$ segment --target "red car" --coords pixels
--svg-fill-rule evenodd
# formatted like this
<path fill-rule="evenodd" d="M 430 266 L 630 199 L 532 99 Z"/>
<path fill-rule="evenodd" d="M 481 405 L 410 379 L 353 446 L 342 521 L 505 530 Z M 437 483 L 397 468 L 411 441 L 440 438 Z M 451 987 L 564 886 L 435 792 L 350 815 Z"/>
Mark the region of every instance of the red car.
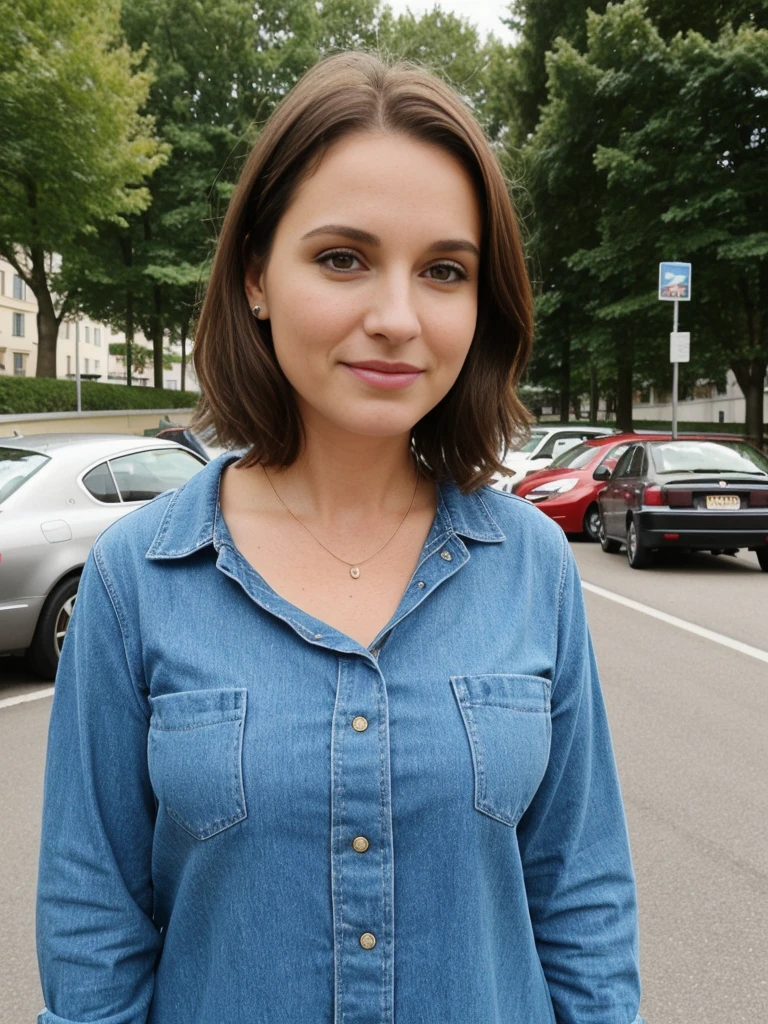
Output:
<path fill-rule="evenodd" d="M 591 439 L 565 452 L 554 460 L 549 467 L 530 473 L 513 488 L 514 493 L 532 502 L 561 526 L 564 532 L 576 534 L 585 533 L 590 540 L 598 541 L 600 522 L 597 495 L 605 486 L 618 460 L 631 442 L 637 441 L 640 435 L 630 433 L 612 435 Z M 642 440 L 668 440 L 671 434 L 642 434 Z"/>

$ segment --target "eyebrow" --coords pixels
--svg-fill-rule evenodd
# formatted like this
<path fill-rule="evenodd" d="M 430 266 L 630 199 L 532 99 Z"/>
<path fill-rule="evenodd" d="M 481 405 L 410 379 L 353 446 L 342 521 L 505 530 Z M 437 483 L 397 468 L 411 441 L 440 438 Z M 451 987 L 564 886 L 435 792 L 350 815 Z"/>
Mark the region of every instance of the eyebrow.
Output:
<path fill-rule="evenodd" d="M 305 240 L 315 236 L 328 234 L 346 237 L 351 240 L 374 246 L 381 246 L 381 239 L 373 234 L 350 226 L 329 224 L 321 226 L 312 230 L 303 236 L 301 240 Z M 442 239 L 434 242 L 428 247 L 428 252 L 464 251 L 469 252 L 480 258 L 479 249 L 471 241 L 464 239 Z"/>

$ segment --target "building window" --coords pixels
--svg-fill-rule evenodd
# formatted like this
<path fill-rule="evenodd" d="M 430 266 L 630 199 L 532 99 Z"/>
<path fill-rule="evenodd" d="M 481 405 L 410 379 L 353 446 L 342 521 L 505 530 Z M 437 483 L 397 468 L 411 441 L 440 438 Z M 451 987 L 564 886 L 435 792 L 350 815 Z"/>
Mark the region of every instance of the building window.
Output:
<path fill-rule="evenodd" d="M 19 275 L 14 274 L 13 285 L 13 298 L 19 300 L 25 300 L 26 297 L 25 292 L 25 283 Z"/>
<path fill-rule="evenodd" d="M 5 272 L 0 269 L 0 295 L 5 295 Z"/>
<path fill-rule="evenodd" d="M 100 328 L 94 327 L 94 337 L 93 341 L 95 346 L 101 346 L 101 341 Z"/>
<path fill-rule="evenodd" d="M 100 371 L 100 362 L 99 360 L 95 360 L 95 369 L 96 371 Z"/>
<path fill-rule="evenodd" d="M 68 321 L 65 324 L 65 340 L 69 340 L 70 338 L 70 325 Z"/>
<path fill-rule="evenodd" d="M 88 325 L 87 324 L 84 328 L 84 339 L 85 343 L 89 343 L 89 335 L 90 329 Z"/>
<path fill-rule="evenodd" d="M 71 356 L 67 354 L 66 360 L 67 358 L 67 376 L 71 376 Z"/>
<path fill-rule="evenodd" d="M 86 357 L 84 360 L 84 372 L 87 373 L 89 372 L 89 359 Z"/>
<path fill-rule="evenodd" d="M 14 353 L 14 376 L 25 376 L 24 360 L 25 356 L 24 353 Z"/>
<path fill-rule="evenodd" d="M 24 314 L 15 312 L 13 314 L 13 322 L 12 333 L 14 337 L 24 337 Z"/>
<path fill-rule="evenodd" d="M 174 379 L 167 379 L 164 386 L 168 389 L 177 390 L 177 381 Z"/>

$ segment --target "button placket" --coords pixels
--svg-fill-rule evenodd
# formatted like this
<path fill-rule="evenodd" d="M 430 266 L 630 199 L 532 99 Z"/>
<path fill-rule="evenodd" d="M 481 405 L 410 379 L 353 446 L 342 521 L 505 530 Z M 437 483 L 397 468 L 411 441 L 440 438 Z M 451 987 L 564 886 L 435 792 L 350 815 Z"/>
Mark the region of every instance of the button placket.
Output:
<path fill-rule="evenodd" d="M 334 925 L 335 1001 L 334 1024 L 392 1024 L 394 999 L 392 942 L 394 925 L 388 711 L 385 681 L 371 660 L 361 657 L 341 658 L 332 739 L 332 898 Z"/>

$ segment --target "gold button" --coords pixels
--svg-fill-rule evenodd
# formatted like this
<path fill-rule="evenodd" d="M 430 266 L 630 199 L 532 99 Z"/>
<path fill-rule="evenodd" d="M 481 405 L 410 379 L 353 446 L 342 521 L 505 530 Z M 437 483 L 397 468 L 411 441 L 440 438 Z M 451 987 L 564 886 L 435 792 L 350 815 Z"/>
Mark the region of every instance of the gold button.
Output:
<path fill-rule="evenodd" d="M 371 949 L 375 946 L 376 942 L 375 936 L 371 933 L 366 932 L 362 934 L 359 941 L 361 945 L 364 949 Z"/>
<path fill-rule="evenodd" d="M 368 727 L 368 722 L 366 718 L 362 716 L 356 716 L 352 721 L 352 726 L 355 731 L 361 732 L 365 731 Z"/>
<path fill-rule="evenodd" d="M 356 852 L 361 853 L 366 852 L 369 847 L 369 842 L 366 837 L 361 836 L 357 836 L 353 841 L 352 845 Z"/>

